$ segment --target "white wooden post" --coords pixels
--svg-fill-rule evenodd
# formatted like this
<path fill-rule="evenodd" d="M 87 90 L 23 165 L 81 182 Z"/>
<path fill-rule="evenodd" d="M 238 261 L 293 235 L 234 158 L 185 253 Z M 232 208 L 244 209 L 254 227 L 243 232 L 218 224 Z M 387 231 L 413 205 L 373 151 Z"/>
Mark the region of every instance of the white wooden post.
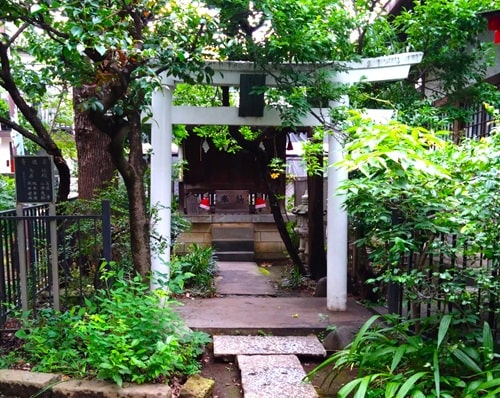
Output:
<path fill-rule="evenodd" d="M 172 92 L 174 88 L 173 83 L 164 78 L 163 81 L 164 85 L 162 89 L 153 93 L 152 104 L 153 121 L 151 127 L 151 141 L 152 145 L 151 164 L 151 208 L 157 207 L 157 221 L 152 227 L 154 234 L 152 246 L 157 246 L 161 244 L 164 249 L 160 252 L 152 249 L 152 270 L 151 289 L 166 287 L 158 282 L 157 278 L 163 279 L 168 278 L 170 271 L 171 221 L 172 186 L 172 154 L 171 150 L 172 142 Z"/>
<path fill-rule="evenodd" d="M 327 308 L 332 311 L 347 311 L 347 297 L 348 235 L 348 221 L 347 212 L 341 207 L 344 199 L 337 194 L 338 187 L 348 178 L 347 170 L 334 167 L 333 164 L 343 159 L 343 144 L 340 137 L 331 134 L 328 138 L 329 149 L 328 160 L 327 213 Z M 341 106 L 347 106 L 349 102 L 348 96 L 344 96 L 340 102 L 331 102 L 329 107 L 333 108 Z"/>

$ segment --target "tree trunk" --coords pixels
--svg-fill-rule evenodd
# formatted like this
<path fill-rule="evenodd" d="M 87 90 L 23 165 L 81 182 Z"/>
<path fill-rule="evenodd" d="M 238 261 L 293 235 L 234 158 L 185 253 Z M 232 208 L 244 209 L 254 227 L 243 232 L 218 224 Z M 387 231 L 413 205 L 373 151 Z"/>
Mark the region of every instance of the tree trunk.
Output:
<path fill-rule="evenodd" d="M 144 277 L 149 275 L 151 268 L 150 226 L 150 221 L 146 209 L 146 199 L 143 178 L 139 175 L 134 174 L 125 180 L 129 201 L 129 219 L 131 239 L 131 245 L 132 257 L 135 271 Z M 165 189 L 169 189 L 168 184 Z"/>
<path fill-rule="evenodd" d="M 56 200 L 59 203 L 68 200 L 70 192 L 71 178 L 69 167 L 59 149 L 56 154 L 52 154 L 54 163 L 58 171 L 59 177 L 59 183 Z M 50 152 L 47 153 L 51 154 Z"/>
<path fill-rule="evenodd" d="M 112 139 L 110 147 L 110 151 L 113 161 L 121 175 L 126 186 L 129 204 L 129 220 L 131 239 L 131 245 L 132 257 L 135 271 L 144 277 L 149 275 L 151 267 L 150 224 L 150 219 L 147 210 L 146 196 L 144 182 L 145 173 L 147 165 L 143 157 L 141 136 L 142 136 L 140 117 L 139 113 L 130 112 L 127 116 L 127 122 L 109 132 Z M 128 137 L 129 147 L 129 155 L 125 157 L 123 142 Z M 170 189 L 168 185 L 165 189 Z"/>
<path fill-rule="evenodd" d="M 327 275 L 326 253 L 325 248 L 324 217 L 324 207 L 323 190 L 324 179 L 322 175 L 312 175 L 308 177 L 308 254 L 308 266 L 312 278 L 316 281 Z M 318 161 L 322 162 L 322 156 Z"/>
<path fill-rule="evenodd" d="M 111 182 L 114 176 L 116 168 L 109 152 L 110 137 L 98 129 L 91 121 L 87 112 L 82 112 L 79 105 L 81 101 L 79 89 L 75 88 L 73 94 L 74 104 L 75 139 L 78 156 L 78 194 L 79 198 L 89 200 L 93 198 L 96 192 L 107 188 Z"/>

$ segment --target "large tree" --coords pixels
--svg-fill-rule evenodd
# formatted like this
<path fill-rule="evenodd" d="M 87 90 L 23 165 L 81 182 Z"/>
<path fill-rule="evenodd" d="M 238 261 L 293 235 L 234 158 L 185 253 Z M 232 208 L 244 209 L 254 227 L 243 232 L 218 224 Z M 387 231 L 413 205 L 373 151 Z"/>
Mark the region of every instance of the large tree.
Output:
<path fill-rule="evenodd" d="M 2 7 L 3 19 L 23 28 L 24 39 L 27 43 L 26 50 L 44 65 L 43 71 L 76 87 L 75 109 L 99 138 L 94 139 L 95 144 L 107 148 L 114 164 L 123 178 L 127 191 L 129 202 L 131 249 L 135 269 L 144 276 L 150 271 L 150 218 L 148 213 L 144 178 L 147 167 L 142 150 L 143 137 L 142 126 L 142 117 L 147 108 L 152 90 L 160 84 L 159 76 L 162 72 L 202 81 L 210 74 L 203 61 L 207 55 L 202 49 L 214 43 L 212 19 L 208 10 L 190 2 L 136 1 L 112 0 L 105 2 L 90 0 L 78 1 L 65 0 L 34 2 L 5 1 Z M 100 159 L 96 157 L 94 167 L 99 168 Z"/>
<path fill-rule="evenodd" d="M 267 105 L 275 108 L 280 112 L 284 128 L 303 129 L 308 126 L 301 126 L 300 118 L 316 107 L 328 108 L 330 101 L 336 100 L 348 91 L 347 87 L 335 86 L 327 82 L 329 77 L 325 69 L 334 66 L 337 71 L 342 70 L 342 61 L 358 60 L 365 43 L 373 34 L 370 28 L 373 21 L 383 10 L 384 1 L 356 1 L 350 2 L 330 0 L 313 1 L 309 0 L 295 1 L 262 0 L 256 1 L 237 1 L 211 0 L 222 9 L 221 14 L 226 21 L 225 30 L 227 40 L 222 51 L 231 60 L 253 61 L 258 68 L 274 77 L 278 85 L 274 88 L 262 88 L 266 91 Z M 328 112 L 315 115 L 324 126 L 313 133 L 305 155 L 308 168 L 309 216 L 309 247 L 308 268 L 304 267 L 289 238 L 278 206 L 271 207 L 278 228 L 292 260 L 302 272 L 308 269 L 315 280 L 326 275 L 326 260 L 324 226 L 323 183 L 326 167 L 322 142 L 325 134 L 335 134 L 335 125 L 340 121 L 335 115 L 332 120 Z M 290 68 L 291 64 L 308 64 L 313 67 L 307 71 Z M 241 137 L 236 136 L 237 130 L 233 130 L 233 137 L 242 142 Z"/>
<path fill-rule="evenodd" d="M 420 51 L 424 53 L 422 62 L 412 68 L 408 79 L 400 82 L 379 83 L 366 85 L 350 98 L 353 106 L 361 107 L 394 109 L 399 120 L 412 126 L 424 126 L 432 130 L 455 129 L 457 142 L 464 124 L 484 101 L 494 104 L 500 103 L 499 91 L 496 87 L 484 81 L 487 68 L 494 61 L 492 43 L 482 41 L 482 35 L 486 30 L 486 19 L 482 17 L 479 12 L 500 6 L 499 1 L 483 0 L 460 0 L 454 1 L 434 0 L 432 1 L 403 1 L 407 8 L 400 9 L 396 15 L 388 15 L 383 18 L 378 18 L 370 28 L 374 34 L 365 37 L 365 46 L 361 53 L 366 56 L 407 51 Z M 371 288 L 367 289 L 363 282 L 373 277 L 373 269 L 369 261 L 366 246 L 357 246 L 356 283 L 360 283 L 361 296 L 372 296 Z M 352 222 L 353 240 L 360 241 L 365 240 L 366 221 L 360 212 L 353 212 Z"/>
<path fill-rule="evenodd" d="M 420 125 L 436 129 L 447 128 L 455 122 L 461 125 L 466 122 L 477 105 L 483 102 L 498 102 L 498 90 L 492 85 L 485 82 L 486 70 L 494 61 L 493 43 L 483 42 L 488 21 L 479 12 L 500 6 L 500 2 L 488 0 L 459 0 L 451 2 L 446 0 L 418 1 L 404 2 L 409 5 L 396 15 L 389 15 L 375 24 L 377 34 L 372 44 L 366 48 L 364 54 L 385 51 L 397 52 L 408 51 L 420 51 L 424 53 L 422 61 L 412 69 L 408 79 L 402 82 L 373 84 L 366 87 L 360 106 L 390 107 L 397 110 L 400 120 L 413 125 Z"/>

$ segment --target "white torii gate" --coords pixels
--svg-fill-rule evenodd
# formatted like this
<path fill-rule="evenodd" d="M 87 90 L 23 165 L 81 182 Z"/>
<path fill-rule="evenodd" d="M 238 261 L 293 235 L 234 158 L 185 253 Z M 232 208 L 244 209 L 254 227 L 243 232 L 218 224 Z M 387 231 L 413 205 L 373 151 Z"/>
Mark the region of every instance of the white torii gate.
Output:
<path fill-rule="evenodd" d="M 278 111 L 265 108 L 263 117 L 239 117 L 237 107 L 214 107 L 172 106 L 172 96 L 176 83 L 181 81 L 173 77 L 163 76 L 163 89 L 155 92 L 152 101 L 152 119 L 151 140 L 153 151 L 151 158 L 151 206 L 159 205 L 158 217 L 159 221 L 154 227 L 157 234 L 168 243 L 166 252 L 160 254 L 152 253 L 152 274 L 169 275 L 171 216 L 172 193 L 170 188 L 172 177 L 172 124 L 280 126 L 281 122 Z M 337 189 L 347 177 L 347 170 L 330 170 L 329 175 L 327 193 L 327 308 L 332 311 L 345 311 L 347 307 L 347 270 L 348 232 L 347 213 L 342 208 L 343 199 L 335 194 Z M 352 84 L 362 81 L 372 82 L 401 80 L 407 78 L 411 66 L 421 61 L 423 53 L 405 53 L 396 55 L 365 59 L 360 62 L 344 63 L 345 72 L 332 73 L 331 82 L 342 84 Z M 240 74 L 256 74 L 264 72 L 256 70 L 253 63 L 245 62 L 207 62 L 215 72 L 211 85 L 228 86 L 240 86 Z M 328 162 L 330 166 L 343 158 L 342 144 L 330 134 Z M 312 114 L 305 117 L 300 123 L 304 126 L 313 126 L 321 124 Z M 290 65 L 307 71 L 318 65 Z M 276 86 L 274 78 L 266 75 L 266 86 Z M 159 288 L 158 284 L 152 281 L 152 288 Z M 330 103 L 331 108 L 340 104 Z M 328 65 L 324 69 L 328 71 Z"/>

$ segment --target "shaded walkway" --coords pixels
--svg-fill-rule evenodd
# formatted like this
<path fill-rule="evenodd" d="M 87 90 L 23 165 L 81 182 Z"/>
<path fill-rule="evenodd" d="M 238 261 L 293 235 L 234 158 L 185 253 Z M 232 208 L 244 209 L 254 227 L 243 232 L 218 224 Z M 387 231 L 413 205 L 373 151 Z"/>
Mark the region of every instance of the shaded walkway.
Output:
<path fill-rule="evenodd" d="M 324 330 L 328 326 L 349 325 L 353 327 L 359 327 L 374 314 L 352 299 L 348 299 L 348 310 L 344 312 L 337 312 L 327 311 L 325 297 L 276 297 L 276 276 L 274 272 L 262 272 L 257 264 L 253 262 L 218 262 L 219 272 L 216 285 L 217 297 L 204 299 L 194 298 L 181 300 L 183 306 L 179 307 L 178 311 L 190 327 L 197 330 L 202 330 L 211 334 L 248 334 L 271 333 L 275 335 L 306 335 L 312 332 L 316 333 Z"/>

